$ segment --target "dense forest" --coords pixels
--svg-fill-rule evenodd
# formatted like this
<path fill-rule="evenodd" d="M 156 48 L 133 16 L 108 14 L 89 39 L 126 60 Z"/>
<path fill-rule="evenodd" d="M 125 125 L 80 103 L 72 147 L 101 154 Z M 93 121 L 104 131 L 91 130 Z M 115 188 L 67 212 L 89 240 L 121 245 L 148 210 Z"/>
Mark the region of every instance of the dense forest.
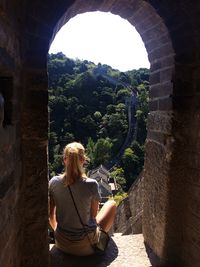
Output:
<path fill-rule="evenodd" d="M 49 91 L 49 115 L 50 119 L 49 126 L 49 170 L 50 176 L 61 173 L 63 168 L 62 161 L 62 154 L 64 146 L 68 143 L 74 141 L 80 141 L 86 148 L 90 160 L 85 169 L 90 170 L 102 164 L 111 169 L 111 175 L 115 177 L 117 181 L 120 193 L 126 192 L 143 168 L 144 154 L 144 144 L 146 136 L 146 121 L 148 110 L 149 70 L 142 68 L 138 70 L 123 72 L 112 69 L 109 65 L 102 64 L 95 65 L 93 62 L 68 59 L 63 53 L 58 53 L 48 55 Z M 130 131 L 129 115 L 128 110 L 132 112 L 131 116 L 134 117 L 134 132 L 129 139 L 118 160 L 117 161 L 116 156 L 124 144 L 126 138 Z M 136 104 L 131 108 L 130 98 L 136 97 Z"/>

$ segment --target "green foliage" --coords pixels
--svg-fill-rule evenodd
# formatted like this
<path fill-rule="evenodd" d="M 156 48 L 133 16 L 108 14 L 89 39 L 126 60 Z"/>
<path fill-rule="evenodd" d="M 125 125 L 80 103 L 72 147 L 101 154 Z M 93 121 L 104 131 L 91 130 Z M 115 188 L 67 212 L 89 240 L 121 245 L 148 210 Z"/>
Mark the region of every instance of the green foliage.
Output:
<path fill-rule="evenodd" d="M 113 171 L 110 174 L 111 177 L 116 179 L 117 187 L 118 189 L 118 193 L 123 194 L 125 189 L 126 189 L 126 181 L 124 173 L 124 170 L 121 168 L 119 168 L 115 167 Z"/>
<path fill-rule="evenodd" d="M 117 194 L 111 199 L 114 199 L 117 205 L 118 206 L 122 201 L 123 200 L 128 197 L 128 194 L 126 193 L 121 193 L 123 194 L 119 193 L 121 194 Z"/>
<path fill-rule="evenodd" d="M 147 132 L 146 130 L 147 116 L 149 108 L 148 106 L 149 102 L 149 94 L 148 90 L 149 84 L 150 83 L 146 82 L 142 84 L 141 84 L 137 87 L 138 95 L 138 104 L 136 113 L 137 123 L 138 125 L 136 133 L 136 138 L 140 144 L 143 144 L 145 141 Z"/>
<path fill-rule="evenodd" d="M 117 98 L 119 102 L 121 99 L 129 98 L 131 94 L 130 91 L 130 90 L 124 88 L 117 91 Z"/>
<path fill-rule="evenodd" d="M 126 149 L 122 157 L 122 159 L 121 161 L 123 169 L 125 170 L 125 173 L 127 184 L 128 189 L 134 181 L 135 179 L 136 174 L 138 174 L 137 170 L 138 162 L 139 164 L 139 159 L 137 155 L 136 155 L 134 150 L 130 147 Z"/>
<path fill-rule="evenodd" d="M 62 156 L 63 149 L 66 144 L 73 141 L 79 141 L 86 147 L 90 162 L 87 167 L 91 169 L 101 164 L 106 164 L 118 153 L 124 142 L 128 131 L 128 111 L 127 104 L 131 95 L 130 86 L 137 88 L 138 93 L 136 117 L 137 117 L 137 125 L 136 140 L 130 144 L 124 153 L 118 167 L 113 170 L 113 174 L 116 178 L 120 193 L 122 193 L 128 189 L 143 166 L 144 154 L 144 143 L 146 136 L 146 119 L 148 111 L 148 87 L 149 71 L 145 69 L 134 70 L 123 73 L 104 64 L 95 65 L 93 62 L 69 59 L 62 53 L 48 55 L 48 62 L 49 84 L 49 108 L 48 106 L 50 120 L 49 125 L 49 170 L 50 176 L 63 171 Z"/>
<path fill-rule="evenodd" d="M 99 138 L 95 144 L 91 138 L 88 139 L 87 149 L 87 153 L 91 161 L 90 162 L 90 167 L 92 168 L 96 167 L 101 164 L 105 164 L 106 165 L 111 158 L 112 144 L 111 140 L 108 138 Z"/>

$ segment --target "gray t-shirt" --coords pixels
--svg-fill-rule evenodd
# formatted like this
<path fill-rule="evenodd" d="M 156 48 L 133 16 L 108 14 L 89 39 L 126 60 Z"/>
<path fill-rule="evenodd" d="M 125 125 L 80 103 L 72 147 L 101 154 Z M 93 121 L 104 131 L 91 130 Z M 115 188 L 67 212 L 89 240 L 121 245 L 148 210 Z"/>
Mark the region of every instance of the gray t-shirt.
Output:
<path fill-rule="evenodd" d="M 56 207 L 56 217 L 58 225 L 57 227 L 68 235 L 75 238 L 81 236 L 85 234 L 82 224 L 81 224 L 72 200 L 68 187 L 64 185 L 63 181 L 61 176 L 54 176 L 49 182 L 49 192 L 51 196 L 54 200 Z M 70 186 L 77 208 L 87 231 L 90 232 L 96 228 L 96 220 L 91 218 L 90 209 L 92 200 L 96 200 L 100 201 L 101 197 L 100 196 L 98 184 L 96 180 L 89 178 L 83 179 L 85 180 L 80 179 L 74 184 Z"/>

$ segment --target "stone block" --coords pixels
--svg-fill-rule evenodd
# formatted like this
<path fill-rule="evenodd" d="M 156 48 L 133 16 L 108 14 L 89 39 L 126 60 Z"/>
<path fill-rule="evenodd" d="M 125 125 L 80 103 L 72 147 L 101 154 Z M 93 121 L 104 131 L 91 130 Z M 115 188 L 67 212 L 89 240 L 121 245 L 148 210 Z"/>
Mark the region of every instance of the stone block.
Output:
<path fill-rule="evenodd" d="M 155 98 L 162 97 L 170 96 L 173 92 L 173 84 L 169 82 L 164 82 L 166 83 L 162 83 L 157 85 L 152 85 L 150 88 L 150 90 L 149 95 L 151 99 Z"/>
<path fill-rule="evenodd" d="M 144 200 L 143 195 L 144 191 L 143 190 L 143 185 L 142 174 L 141 174 L 131 187 L 128 193 L 128 198 L 127 198 L 121 202 L 117 209 L 117 212 L 115 222 L 115 232 L 119 232 L 123 233 L 123 235 L 133 234 L 137 234 L 142 233 L 142 222 L 143 202 Z"/>
<path fill-rule="evenodd" d="M 179 79 L 177 79 L 174 83 L 174 92 L 176 96 L 181 95 L 183 96 L 184 94 L 187 98 L 187 96 L 191 96 L 195 94 L 195 86 L 194 88 L 193 84 L 191 80 L 190 81 Z M 185 80 L 185 75 L 184 78 Z"/>
<path fill-rule="evenodd" d="M 200 185 L 200 180 L 199 169 L 191 168 L 191 167 L 187 169 L 189 169 L 189 173 L 190 173 L 187 178 L 187 182 L 191 185 L 198 186 Z"/>
<path fill-rule="evenodd" d="M 9 68 L 14 69 L 15 67 L 15 61 L 13 57 L 9 54 L 8 53 L 6 49 L 2 48 L 0 48 L 0 64 L 4 66 L 5 68 Z"/>
<path fill-rule="evenodd" d="M 168 175 L 169 168 L 168 159 L 167 161 L 168 148 L 156 142 L 147 139 L 146 144 L 146 151 L 144 171 L 144 194 L 143 221 L 143 231 L 145 240 L 148 240 L 150 247 L 153 247 L 156 254 L 161 256 L 164 246 L 165 238 L 166 216 L 168 208 L 168 191 L 169 173 Z"/>
<path fill-rule="evenodd" d="M 13 186 L 14 182 L 14 173 L 11 173 L 9 176 L 5 177 L 2 180 L 1 178 L 0 185 L 0 199 L 3 199 L 10 188 Z"/>
<path fill-rule="evenodd" d="M 141 234 L 142 232 L 142 213 L 138 214 L 138 216 L 132 219 L 131 226 L 132 224 L 132 234 Z"/>
<path fill-rule="evenodd" d="M 48 38 L 47 40 L 46 40 L 39 38 L 33 38 L 29 37 L 29 38 L 25 54 L 25 59 L 24 64 L 25 68 L 31 68 L 31 67 L 35 69 L 39 68 L 43 68 L 45 69 L 47 64 L 47 60 L 46 56 L 48 52 L 49 48 Z M 43 43 L 43 45 L 40 44 Z"/>
<path fill-rule="evenodd" d="M 164 55 L 158 59 L 154 61 L 151 62 L 151 66 L 150 69 L 152 72 L 163 71 L 167 68 L 173 68 L 174 64 L 174 55 L 172 54 L 168 54 Z M 169 82 L 173 81 L 172 80 L 171 77 L 168 81 Z"/>
<path fill-rule="evenodd" d="M 158 109 L 158 100 L 150 100 L 149 105 L 149 110 L 152 111 L 157 111 Z"/>
<path fill-rule="evenodd" d="M 140 1 L 136 0 L 133 2 L 135 2 L 135 6 L 130 5 L 127 0 L 124 1 L 126 2 L 117 1 L 111 8 L 111 12 L 114 14 L 120 15 L 122 18 L 129 19 L 133 17 L 133 16 L 135 17 L 139 14 L 138 10 L 139 8 L 141 13 L 141 3 L 137 3 Z"/>
<path fill-rule="evenodd" d="M 160 84 L 160 72 L 158 71 L 153 73 L 150 75 L 150 84 L 154 85 L 155 84 Z"/>
<path fill-rule="evenodd" d="M 115 219 L 114 230 L 115 232 L 119 232 L 123 233 L 127 231 L 130 227 L 130 223 L 129 219 L 131 216 L 131 214 L 129 204 L 129 199 L 127 198 L 124 200 L 123 200 L 117 208 L 116 218 Z"/>
<path fill-rule="evenodd" d="M 186 233 L 183 234 L 183 246 L 184 246 L 183 250 L 186 254 L 188 258 L 196 263 L 194 266 L 198 266 L 199 267 L 198 263 L 200 262 L 200 256 L 199 252 L 200 248 L 199 233 L 194 232 L 189 229 L 191 228 L 188 228 Z M 188 264 L 189 267 L 191 263 L 189 262 L 188 262 L 189 266 Z M 184 256 L 184 260 L 185 259 L 187 263 L 187 261 Z"/>
<path fill-rule="evenodd" d="M 150 40 L 146 42 L 145 46 L 148 52 L 150 53 L 152 51 L 156 48 L 156 49 L 163 46 L 164 45 L 168 44 L 170 43 L 170 39 L 168 34 L 167 31 L 165 35 L 161 35 L 159 38 L 153 39 Z"/>
<path fill-rule="evenodd" d="M 166 134 L 159 132 L 149 131 L 147 137 L 147 138 L 155 141 L 163 145 L 166 145 L 167 140 L 168 136 Z"/>
<path fill-rule="evenodd" d="M 139 0 L 131 1 L 91 1 L 38 1 L 20 2 L 22 3 L 2 1 L 0 8 L 0 46 L 0 63 L 1 73 L 15 76 L 19 79 L 18 88 L 19 94 L 12 105 L 16 113 L 21 112 L 14 118 L 14 125 L 18 123 L 18 128 L 10 132 L 8 125 L 0 130 L 0 142 L 1 148 L 0 163 L 1 181 L 6 181 L 7 187 L 0 202 L 1 208 L 1 228 L 3 224 L 0 246 L 1 250 L 0 262 L 3 267 L 33 267 L 48 266 L 48 246 L 46 238 L 46 225 L 38 220 L 34 221 L 30 209 L 36 217 L 38 209 L 41 221 L 47 215 L 45 210 L 47 190 L 45 152 L 45 148 L 39 149 L 30 148 L 27 140 L 33 141 L 34 146 L 44 146 L 47 139 L 47 105 L 45 93 L 34 92 L 44 90 L 44 81 L 34 73 L 35 82 L 25 83 L 27 74 L 25 70 L 27 66 L 33 69 L 46 69 L 46 56 L 49 47 L 50 35 L 57 30 L 74 15 L 83 12 L 96 10 L 100 8 L 122 16 L 130 21 L 134 25 L 141 35 L 149 54 L 152 75 L 151 86 L 157 84 L 161 91 L 152 88 L 151 94 L 149 127 L 151 127 L 146 144 L 146 158 L 144 170 L 144 199 L 143 230 L 145 238 L 156 253 L 167 262 L 177 261 L 176 266 L 199 267 L 199 190 L 199 114 L 199 42 L 200 38 L 199 29 L 199 20 L 200 6 L 198 1 L 160 1 L 156 0 L 144 1 Z M 23 178 L 20 166 L 11 182 L 4 180 L 16 169 L 16 165 L 21 164 L 21 151 L 22 155 Z M 26 214 L 26 221 L 22 223 L 20 230 L 19 216 L 14 210 L 18 201 L 18 208 L 21 215 Z M 173 82 L 174 86 L 167 89 L 161 86 L 166 82 Z M 159 116 L 151 113 L 160 109 Z M 173 108 L 175 117 L 171 117 L 170 113 Z M 175 64 L 175 73 L 171 67 Z M 172 99 L 163 97 L 172 95 Z M 16 106 L 20 103 L 21 111 Z M 166 260 L 165 255 L 172 257 Z M 38 162 L 34 160 L 36 154 Z M 130 231 L 130 223 L 127 229 Z M 41 198 L 36 198 L 41 194 Z"/>
<path fill-rule="evenodd" d="M 47 137 L 48 121 L 48 115 L 47 106 L 41 107 L 42 103 L 38 104 L 41 108 L 41 111 L 38 107 L 37 111 L 35 107 L 34 110 L 28 109 L 30 110 L 25 110 L 23 114 L 23 120 L 22 131 L 23 137 L 24 139 L 28 139 L 32 138 L 37 139 L 36 143 L 38 144 L 42 142 L 43 142 L 47 144 L 48 135 Z M 31 124 L 30 121 L 30 116 L 31 118 Z"/>
<path fill-rule="evenodd" d="M 161 83 L 163 83 L 168 82 L 168 83 L 173 80 L 174 71 L 174 67 L 172 66 L 168 67 L 165 67 L 167 68 L 161 70 L 160 73 L 160 77 Z"/>
<path fill-rule="evenodd" d="M 168 32 L 166 27 L 158 18 L 158 22 L 154 27 L 150 28 L 146 31 L 141 34 L 142 39 L 146 42 L 157 39 L 161 38 L 161 36 L 165 36 Z"/>
<path fill-rule="evenodd" d="M 158 105 L 158 109 L 162 111 L 169 111 L 173 109 L 173 105 L 172 98 L 173 97 L 169 96 L 161 99 L 159 99 Z"/>
<path fill-rule="evenodd" d="M 162 60 L 158 60 L 154 62 L 152 62 L 152 64 L 150 66 L 150 71 L 153 72 L 157 72 L 161 69 L 162 65 Z M 147 48 L 150 49 L 150 47 Z"/>

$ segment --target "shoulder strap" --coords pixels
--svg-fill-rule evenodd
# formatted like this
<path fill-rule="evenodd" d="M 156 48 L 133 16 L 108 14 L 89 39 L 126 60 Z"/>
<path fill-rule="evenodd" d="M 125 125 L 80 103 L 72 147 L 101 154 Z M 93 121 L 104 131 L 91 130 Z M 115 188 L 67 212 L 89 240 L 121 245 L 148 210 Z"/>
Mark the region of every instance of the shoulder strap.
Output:
<path fill-rule="evenodd" d="M 77 207 L 72 193 L 70 186 L 68 186 L 69 191 L 74 204 L 74 206 L 75 208 L 80 221 L 85 231 L 85 227 L 82 220 Z"/>
<path fill-rule="evenodd" d="M 69 191 L 74 204 L 74 206 L 75 208 L 80 221 L 83 227 L 83 229 L 85 232 L 90 245 L 92 246 L 93 249 L 93 247 L 91 241 L 89 237 L 84 224 L 82 220 L 77 207 L 72 193 L 70 186 L 68 186 Z"/>

